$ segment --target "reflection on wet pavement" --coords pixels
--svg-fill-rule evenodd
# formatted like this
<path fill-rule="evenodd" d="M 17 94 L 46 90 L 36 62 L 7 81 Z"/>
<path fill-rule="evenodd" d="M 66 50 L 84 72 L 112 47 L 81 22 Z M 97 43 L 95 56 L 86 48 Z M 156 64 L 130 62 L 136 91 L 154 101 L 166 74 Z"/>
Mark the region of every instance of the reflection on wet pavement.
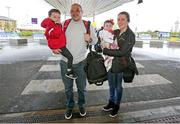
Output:
<path fill-rule="evenodd" d="M 148 56 L 154 58 L 159 59 L 157 58 L 162 59 L 166 59 L 166 60 L 170 59 L 179 60 L 180 58 L 180 42 L 171 42 L 163 41 L 165 42 L 161 41 L 137 41 L 135 47 L 133 51 L 134 54 L 139 54 Z"/>
<path fill-rule="evenodd" d="M 45 43 L 45 41 L 35 41 L 30 40 L 27 44 L 21 45 L 10 45 L 8 41 L 3 41 L 5 42 L 0 41 L 0 63 L 7 62 L 21 61 L 34 60 L 42 60 L 46 59 L 50 56 L 52 56 L 51 52 Z M 133 52 L 134 57 L 138 59 L 164 59 L 168 60 L 169 59 L 180 60 L 180 42 L 175 43 L 175 42 L 171 43 L 164 41 L 137 41 L 134 49 Z M 141 55 L 142 55 L 142 57 L 138 57 Z"/>
<path fill-rule="evenodd" d="M 10 45 L 9 42 L 0 42 L 0 63 L 5 62 L 23 61 L 32 60 L 42 60 L 47 59 L 50 55 L 51 57 L 51 52 L 47 46 L 48 45 L 42 45 L 37 41 L 32 42 L 32 41 L 26 44 L 20 45 Z"/>

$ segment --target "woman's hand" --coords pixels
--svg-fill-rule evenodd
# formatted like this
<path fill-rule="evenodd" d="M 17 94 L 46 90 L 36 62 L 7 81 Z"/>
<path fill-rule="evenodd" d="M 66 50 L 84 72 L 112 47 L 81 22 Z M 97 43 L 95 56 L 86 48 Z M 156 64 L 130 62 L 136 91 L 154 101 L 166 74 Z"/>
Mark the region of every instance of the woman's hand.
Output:
<path fill-rule="evenodd" d="M 103 51 L 104 48 L 108 48 L 108 47 L 106 43 L 101 43 L 101 47 Z"/>
<path fill-rule="evenodd" d="M 106 45 L 102 44 L 101 45 L 102 50 L 106 47 L 104 46 Z"/>
<path fill-rule="evenodd" d="M 61 49 L 54 49 L 51 51 L 55 54 L 60 54 L 62 52 Z"/>

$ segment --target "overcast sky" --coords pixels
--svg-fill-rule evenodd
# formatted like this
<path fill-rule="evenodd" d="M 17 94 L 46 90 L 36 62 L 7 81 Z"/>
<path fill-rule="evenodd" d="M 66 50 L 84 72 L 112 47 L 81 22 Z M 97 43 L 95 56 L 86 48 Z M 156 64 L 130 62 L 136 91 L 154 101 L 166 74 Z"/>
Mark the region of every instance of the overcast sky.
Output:
<path fill-rule="evenodd" d="M 116 20 L 117 16 L 118 13 L 122 11 L 126 11 L 130 13 L 131 17 L 131 21 L 130 25 L 134 31 L 136 26 L 138 31 L 156 30 L 165 31 L 170 31 L 175 25 L 175 21 L 180 20 L 180 9 L 179 4 L 180 6 L 180 0 L 144 0 L 144 4 L 137 5 L 137 0 L 136 1 L 125 4 L 124 5 L 104 13 L 97 16 L 96 17 L 96 21 L 99 27 L 103 22 L 104 20 L 109 19 L 111 18 Z M 8 16 L 7 6 L 11 7 L 10 12 L 10 17 L 17 20 L 18 22 L 18 26 L 21 26 L 32 23 L 30 21 L 31 17 L 38 18 L 39 23 L 43 18 L 45 18 L 47 15 L 48 10 L 52 8 L 52 6 L 51 6 L 42 0 L 0 0 L 0 15 L 3 16 Z M 36 25 L 37 28 L 40 25 Z"/>

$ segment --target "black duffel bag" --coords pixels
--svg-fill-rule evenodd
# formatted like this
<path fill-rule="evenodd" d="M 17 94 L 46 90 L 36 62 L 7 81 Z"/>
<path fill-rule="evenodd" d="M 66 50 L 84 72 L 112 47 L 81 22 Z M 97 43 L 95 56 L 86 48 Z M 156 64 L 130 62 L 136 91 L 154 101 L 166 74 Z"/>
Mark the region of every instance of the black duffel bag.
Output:
<path fill-rule="evenodd" d="M 85 65 L 84 69 L 87 76 L 87 81 L 88 79 L 89 84 L 94 84 L 98 86 L 99 86 L 103 85 L 103 82 L 107 80 L 107 72 L 106 68 L 104 64 L 104 57 L 103 59 L 102 55 L 98 54 L 97 52 L 93 51 L 90 48 L 90 52 L 89 52 L 85 61 Z"/>

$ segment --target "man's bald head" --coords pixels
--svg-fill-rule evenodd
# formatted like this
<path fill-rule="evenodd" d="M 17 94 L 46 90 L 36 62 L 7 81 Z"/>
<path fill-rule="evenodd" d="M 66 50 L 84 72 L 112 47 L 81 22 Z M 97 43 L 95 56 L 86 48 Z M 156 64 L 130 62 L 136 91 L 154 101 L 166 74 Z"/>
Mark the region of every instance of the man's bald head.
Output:
<path fill-rule="evenodd" d="M 72 19 L 75 21 L 78 21 L 82 19 L 83 11 L 82 10 L 82 6 L 80 4 L 76 3 L 75 3 L 71 5 L 71 11 L 70 11 Z"/>
<path fill-rule="evenodd" d="M 71 8 L 76 7 L 78 7 L 82 12 L 82 6 L 80 4 L 76 3 L 75 3 L 71 5 Z"/>

